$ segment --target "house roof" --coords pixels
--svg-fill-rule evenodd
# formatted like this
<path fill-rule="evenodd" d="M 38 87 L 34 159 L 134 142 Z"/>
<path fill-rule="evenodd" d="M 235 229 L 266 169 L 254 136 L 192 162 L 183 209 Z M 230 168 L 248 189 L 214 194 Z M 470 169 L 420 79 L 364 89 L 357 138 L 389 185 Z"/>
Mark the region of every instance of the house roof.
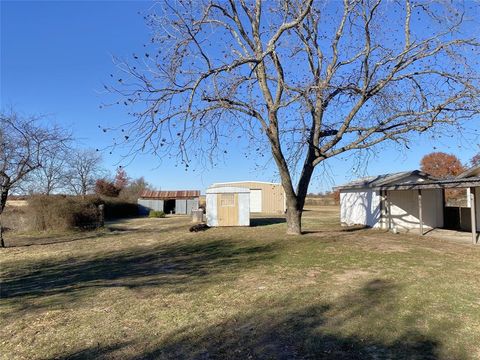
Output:
<path fill-rule="evenodd" d="M 155 199 L 163 200 L 170 199 L 182 199 L 200 197 L 200 190 L 186 190 L 164 191 L 157 191 L 145 190 L 141 193 L 140 198 Z"/>
<path fill-rule="evenodd" d="M 386 185 L 398 183 L 407 184 L 416 183 L 419 181 L 431 180 L 435 180 L 434 178 L 427 174 L 418 170 L 408 171 L 366 177 L 355 180 L 350 182 L 346 184 L 335 187 L 335 190 L 359 189 L 366 188 L 378 188 L 382 187 Z M 411 179 L 408 181 L 405 180 L 410 177 L 416 177 L 416 180 Z M 403 182 L 402 179 L 405 179 Z"/>

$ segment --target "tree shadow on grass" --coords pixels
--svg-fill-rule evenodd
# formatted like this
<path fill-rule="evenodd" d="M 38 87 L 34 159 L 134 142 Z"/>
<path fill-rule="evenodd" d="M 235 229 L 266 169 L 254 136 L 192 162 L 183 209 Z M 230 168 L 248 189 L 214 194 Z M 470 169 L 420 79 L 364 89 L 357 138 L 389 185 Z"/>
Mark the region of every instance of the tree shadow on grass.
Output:
<path fill-rule="evenodd" d="M 265 226 L 277 224 L 286 223 L 286 219 L 281 217 L 266 217 L 264 218 L 251 218 L 250 221 L 250 227 Z"/>
<path fill-rule="evenodd" d="M 66 243 L 83 240 L 99 239 L 105 237 L 116 236 L 135 233 L 136 235 L 147 234 L 151 234 L 160 229 L 157 227 L 148 227 L 144 228 L 131 226 L 127 222 L 126 226 L 122 226 L 120 220 L 116 223 L 109 224 L 102 229 L 102 228 L 95 230 L 77 230 L 65 235 L 51 234 L 47 233 L 36 236 L 21 236 L 13 234 L 5 239 L 6 247 L 10 248 L 15 247 L 23 247 L 37 245 L 49 245 L 59 243 Z M 191 225 L 190 223 L 182 224 L 172 224 L 168 223 L 160 228 L 163 234 L 184 230 L 188 233 L 188 229 Z"/>
<path fill-rule="evenodd" d="M 442 343 L 433 336 L 425 333 L 417 325 L 419 320 L 424 320 L 422 312 L 414 314 L 415 319 L 403 318 L 397 314 L 399 299 L 399 287 L 388 281 L 377 279 L 366 284 L 331 303 L 322 303 L 300 306 L 301 302 L 294 294 L 266 307 L 253 307 L 248 314 L 241 314 L 205 328 L 186 327 L 163 338 L 161 342 L 152 338 L 148 340 L 142 339 L 134 345 L 135 355 L 128 354 L 115 347 L 114 353 L 101 347 L 95 353 L 95 349 L 85 349 L 85 353 L 97 358 L 152 359 L 428 359 L 437 359 L 441 357 Z M 448 357 L 461 359 L 457 354 L 443 354 Z M 455 330 L 453 325 L 448 329 L 442 329 L 448 333 Z M 71 359 L 68 355 L 60 359 Z"/>
<path fill-rule="evenodd" d="M 438 359 L 439 341 L 425 335 L 414 325 L 417 318 L 397 320 L 396 313 L 398 307 L 397 286 L 387 281 L 377 279 L 367 283 L 360 289 L 341 297 L 338 302 L 327 304 L 316 304 L 298 308 L 293 301 L 287 301 L 248 315 L 213 326 L 200 333 L 191 333 L 187 335 L 175 334 L 158 348 L 144 354 L 140 358 L 153 359 L 158 358 L 211 359 L 229 358 L 242 359 L 430 359 Z"/>
<path fill-rule="evenodd" d="M 81 290 L 91 288 L 124 287 L 130 288 L 149 287 L 171 287 L 172 292 L 191 291 L 193 286 L 216 281 L 219 276 L 235 276 L 235 269 L 252 266 L 275 256 L 273 245 L 258 245 L 248 246 L 226 239 L 211 241 L 195 241 L 193 238 L 191 243 L 180 242 L 159 246 L 129 249 L 119 252 L 104 253 L 100 256 L 90 257 L 76 257 L 72 259 L 51 259 L 35 262 L 17 263 L 10 273 L 5 273 L 0 295 L 2 299 L 15 299 L 15 302 L 60 294 L 77 293 Z"/>

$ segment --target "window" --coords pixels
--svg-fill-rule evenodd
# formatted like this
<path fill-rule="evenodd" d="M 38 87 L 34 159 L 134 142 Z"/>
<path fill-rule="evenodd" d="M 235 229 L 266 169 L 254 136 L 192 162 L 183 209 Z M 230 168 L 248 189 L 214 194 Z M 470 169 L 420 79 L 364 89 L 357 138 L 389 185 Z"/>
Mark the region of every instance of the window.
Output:
<path fill-rule="evenodd" d="M 220 206 L 223 207 L 231 207 L 235 206 L 235 199 L 234 194 L 221 194 L 220 202 Z"/>

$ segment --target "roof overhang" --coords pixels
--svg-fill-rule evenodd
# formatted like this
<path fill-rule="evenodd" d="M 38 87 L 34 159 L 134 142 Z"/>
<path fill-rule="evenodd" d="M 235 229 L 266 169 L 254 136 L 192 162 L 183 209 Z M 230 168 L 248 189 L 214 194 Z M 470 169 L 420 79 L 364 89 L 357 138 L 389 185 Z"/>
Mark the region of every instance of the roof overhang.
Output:
<path fill-rule="evenodd" d="M 357 180 L 352 183 L 337 186 L 333 188 L 334 191 L 349 190 L 359 190 L 361 189 L 366 190 L 370 189 L 376 190 L 381 188 L 385 186 L 389 186 L 393 184 L 415 184 L 425 181 L 432 182 L 437 180 L 437 179 L 419 170 L 415 170 L 413 171 L 407 171 L 395 174 L 391 174 L 374 176 L 368 178 L 363 183 L 361 179 Z M 419 179 L 416 181 L 404 182 L 402 183 L 402 180 L 413 176 L 415 176 Z"/>
<path fill-rule="evenodd" d="M 476 177 L 480 176 L 480 165 L 477 165 L 467 170 L 458 176 L 457 175 L 457 179 L 462 179 L 472 177 Z"/>
<path fill-rule="evenodd" d="M 480 177 L 476 177 L 474 178 L 464 178 L 460 179 L 456 178 L 454 179 L 431 181 L 427 181 L 411 184 L 390 184 L 373 188 L 376 190 L 410 190 L 433 189 L 440 189 L 463 188 L 480 187 Z"/>

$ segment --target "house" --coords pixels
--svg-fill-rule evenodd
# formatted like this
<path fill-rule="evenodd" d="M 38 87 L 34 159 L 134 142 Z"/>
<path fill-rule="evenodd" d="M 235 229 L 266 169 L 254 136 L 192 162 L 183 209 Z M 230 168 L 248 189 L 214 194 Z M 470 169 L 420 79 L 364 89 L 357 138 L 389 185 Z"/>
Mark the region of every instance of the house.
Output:
<path fill-rule="evenodd" d="M 284 190 L 282 185 L 278 183 L 254 181 L 241 181 L 237 182 L 216 183 L 211 185 L 210 188 L 221 187 L 238 187 L 250 189 L 250 212 L 254 213 L 273 214 L 277 213 L 280 214 L 285 212 L 286 208 L 286 199 Z"/>
<path fill-rule="evenodd" d="M 227 186 L 210 187 L 206 192 L 206 204 L 207 226 L 250 226 L 250 191 L 248 188 L 240 187 Z"/>
<path fill-rule="evenodd" d="M 199 205 L 200 190 L 186 190 L 164 191 L 158 191 L 145 190 L 141 194 L 138 200 L 139 210 L 140 214 L 145 215 L 151 210 L 163 211 L 167 214 L 191 214 L 192 210 L 198 209 Z"/>
<path fill-rule="evenodd" d="M 474 243 L 477 243 L 477 233 L 480 229 L 480 212 L 475 210 L 478 206 L 480 194 L 480 168 L 477 167 L 466 172 L 455 178 L 438 180 L 418 170 L 370 177 L 359 179 L 334 188 L 340 192 L 341 222 L 346 225 L 362 225 L 374 228 L 389 229 L 396 231 L 418 229 L 422 235 L 429 229 L 444 227 L 446 220 L 445 201 L 445 189 L 468 189 L 470 207 L 468 211 L 469 223 Z"/>

